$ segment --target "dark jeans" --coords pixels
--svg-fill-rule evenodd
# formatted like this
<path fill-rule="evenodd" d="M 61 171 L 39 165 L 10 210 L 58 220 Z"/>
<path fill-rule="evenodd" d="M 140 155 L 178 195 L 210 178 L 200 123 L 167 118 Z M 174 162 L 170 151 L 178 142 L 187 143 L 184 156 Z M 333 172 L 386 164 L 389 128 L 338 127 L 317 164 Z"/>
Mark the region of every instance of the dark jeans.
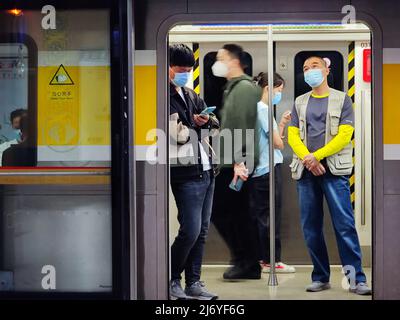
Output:
<path fill-rule="evenodd" d="M 305 170 L 302 178 L 298 181 L 297 188 L 299 196 L 301 215 L 301 221 L 303 232 L 306 242 L 314 267 L 312 274 L 312 281 L 328 282 L 330 277 L 330 268 L 328 254 L 323 233 L 323 195 L 326 198 L 335 232 L 340 257 L 343 266 L 348 266 L 354 268 L 353 274 L 355 278 L 355 282 L 365 282 L 366 278 L 362 268 L 361 250 L 355 226 L 355 222 L 351 203 L 349 181 L 348 176 L 333 176 L 327 168 L 327 173 L 322 176 L 316 177 L 310 171 Z"/>
<path fill-rule="evenodd" d="M 269 191 L 270 191 L 269 184 L 269 172 L 267 174 L 249 179 L 249 197 L 250 213 L 254 221 L 256 221 L 258 233 L 259 247 L 259 260 L 269 263 L 271 259 L 270 254 L 270 222 L 269 209 L 270 204 Z M 282 181 L 281 164 L 277 164 L 275 167 L 275 261 L 280 262 L 281 260 L 281 240 L 280 236 L 281 216 L 281 195 Z"/>
<path fill-rule="evenodd" d="M 257 237 L 256 238 L 257 230 L 255 224 L 252 220 L 249 213 L 248 194 L 248 182 L 245 182 L 240 192 L 236 192 L 228 187 L 233 177 L 233 168 L 222 168 L 216 179 L 216 186 L 213 209 L 212 220 L 217 230 L 229 248 L 231 256 L 231 263 L 238 266 L 250 266 L 258 264 Z"/>
<path fill-rule="evenodd" d="M 171 250 L 171 280 L 181 279 L 181 273 L 185 270 L 185 279 L 187 286 L 195 282 L 200 280 L 202 261 L 205 243 L 209 228 L 215 183 L 212 170 L 204 171 L 201 178 L 194 179 L 189 181 L 176 183 L 172 182 L 171 185 L 178 210 L 178 220 L 180 224 L 179 232 L 173 243 Z"/>

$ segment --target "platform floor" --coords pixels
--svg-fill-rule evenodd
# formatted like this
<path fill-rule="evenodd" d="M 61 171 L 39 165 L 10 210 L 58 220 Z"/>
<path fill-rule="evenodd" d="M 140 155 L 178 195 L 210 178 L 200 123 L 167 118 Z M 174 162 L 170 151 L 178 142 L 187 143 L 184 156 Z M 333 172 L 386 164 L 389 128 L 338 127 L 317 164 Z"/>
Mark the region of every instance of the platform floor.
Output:
<path fill-rule="evenodd" d="M 269 275 L 264 273 L 261 280 L 244 280 L 232 282 L 225 281 L 221 276 L 226 268 L 225 266 L 203 266 L 202 278 L 210 292 L 218 293 L 220 300 L 317 300 L 370 300 L 372 296 L 362 296 L 351 293 L 342 287 L 342 281 L 343 277 L 340 266 L 331 266 L 331 289 L 316 293 L 310 293 L 305 291 L 305 287 L 310 283 L 311 266 L 296 266 L 296 273 L 292 274 L 278 274 L 278 287 L 269 287 L 267 283 Z M 371 285 L 371 268 L 364 268 L 368 280 L 368 284 Z"/>

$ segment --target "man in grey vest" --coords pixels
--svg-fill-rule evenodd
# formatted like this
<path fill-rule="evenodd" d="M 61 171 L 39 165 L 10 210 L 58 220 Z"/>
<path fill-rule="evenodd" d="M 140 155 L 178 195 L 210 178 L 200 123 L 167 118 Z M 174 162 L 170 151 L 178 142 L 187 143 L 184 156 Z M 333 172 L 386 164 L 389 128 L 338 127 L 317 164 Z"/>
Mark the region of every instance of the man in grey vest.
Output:
<path fill-rule="evenodd" d="M 355 224 L 350 195 L 349 178 L 353 168 L 351 139 L 354 129 L 354 116 L 351 99 L 343 92 L 333 89 L 328 86 L 327 78 L 329 71 L 326 61 L 320 57 L 312 56 L 305 61 L 303 67 L 305 81 L 313 90 L 298 97 L 292 111 L 292 122 L 288 132 L 288 141 L 294 152 L 293 160 L 290 166 L 292 173 L 292 178 L 296 180 L 300 206 L 302 229 L 314 268 L 312 274 L 312 284 L 307 287 L 305 291 L 314 292 L 329 289 L 330 268 L 328 254 L 323 233 L 323 196 L 327 201 L 336 236 L 340 257 L 350 284 L 349 291 L 363 295 L 371 295 L 371 290 L 366 283 L 366 277 L 362 269 L 362 262 L 361 251 Z"/>

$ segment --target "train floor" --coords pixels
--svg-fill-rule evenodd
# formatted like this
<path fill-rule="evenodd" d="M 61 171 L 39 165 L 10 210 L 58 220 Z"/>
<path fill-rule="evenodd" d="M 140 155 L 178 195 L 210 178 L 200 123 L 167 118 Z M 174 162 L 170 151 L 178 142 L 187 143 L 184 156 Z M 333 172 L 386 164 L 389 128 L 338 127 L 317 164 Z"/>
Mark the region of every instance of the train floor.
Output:
<path fill-rule="evenodd" d="M 310 283 L 311 266 L 296 266 L 296 273 L 290 274 L 278 274 L 278 287 L 269 287 L 267 283 L 269 274 L 263 272 L 262 279 L 258 280 L 245 280 L 230 282 L 223 280 L 222 275 L 227 266 L 215 266 L 207 265 L 202 267 L 202 279 L 205 283 L 209 291 L 213 292 L 218 294 L 220 300 L 322 300 L 370 300 L 372 296 L 362 296 L 351 293 L 342 287 L 342 282 L 343 276 L 340 266 L 331 266 L 331 289 L 316 293 L 310 293 L 305 291 L 305 286 Z M 371 268 L 363 268 L 368 280 L 368 284 L 371 285 Z"/>

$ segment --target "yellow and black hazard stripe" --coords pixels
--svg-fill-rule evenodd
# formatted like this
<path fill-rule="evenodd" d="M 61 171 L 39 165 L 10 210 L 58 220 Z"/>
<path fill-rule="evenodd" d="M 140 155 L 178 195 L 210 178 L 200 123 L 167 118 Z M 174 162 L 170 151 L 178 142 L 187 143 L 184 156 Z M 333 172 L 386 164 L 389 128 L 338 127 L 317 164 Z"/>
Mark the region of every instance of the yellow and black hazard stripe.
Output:
<path fill-rule="evenodd" d="M 354 100 L 355 102 L 355 42 L 350 42 L 348 49 L 348 94 L 352 101 L 353 110 L 355 106 Z M 355 208 L 355 172 L 353 166 L 353 171 L 350 178 L 350 186 L 351 200 L 353 212 Z M 353 133 L 351 141 L 353 146 L 352 157 L 354 165 L 355 163 L 355 136 L 353 131 Z"/>
<path fill-rule="evenodd" d="M 193 71 L 193 88 L 195 92 L 199 95 L 200 93 L 200 75 L 199 56 L 200 56 L 199 43 L 193 43 L 193 50 L 195 59 L 195 63 Z"/>

